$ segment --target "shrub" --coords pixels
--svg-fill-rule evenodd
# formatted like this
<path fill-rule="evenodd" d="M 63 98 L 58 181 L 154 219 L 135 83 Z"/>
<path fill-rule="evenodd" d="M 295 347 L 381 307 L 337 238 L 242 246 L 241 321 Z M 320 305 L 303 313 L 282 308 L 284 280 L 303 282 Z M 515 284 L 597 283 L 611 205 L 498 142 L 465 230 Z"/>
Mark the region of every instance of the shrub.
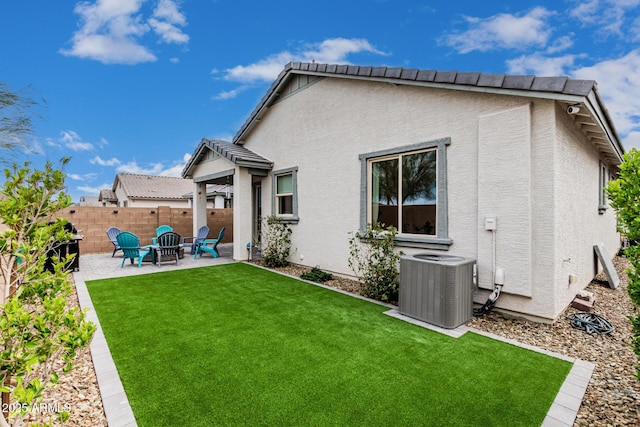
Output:
<path fill-rule="evenodd" d="M 284 267 L 290 264 L 287 259 L 290 254 L 291 236 L 292 232 L 291 228 L 278 217 L 274 216 L 270 216 L 265 219 L 265 224 L 262 230 L 262 259 L 265 265 L 270 268 L 279 267 Z"/>
<path fill-rule="evenodd" d="M 42 402 L 44 390 L 57 384 L 59 375 L 72 369 L 79 352 L 88 347 L 97 326 L 86 320 L 86 311 L 67 305 L 67 298 L 74 291 L 64 267 L 68 259 L 54 260 L 54 271 L 44 270 L 45 260 L 57 241 L 66 241 L 72 236 L 65 230 L 66 220 L 49 221 L 55 212 L 71 204 L 71 200 L 64 192 L 64 174 L 47 161 L 44 171 L 32 170 L 27 162 L 21 169 L 15 164 L 12 170 L 5 169 L 5 181 L 0 190 L 0 219 L 8 228 L 0 234 L 0 289 L 0 372 L 0 390 L 3 394 L 3 415 L 0 425 L 21 425 L 23 417 Z M 66 412 L 50 415 L 63 422 L 70 415 Z M 63 159 L 62 166 L 66 165 L 69 159 Z M 56 364 L 57 359 L 63 361 L 61 365 Z"/>
<path fill-rule="evenodd" d="M 304 273 L 300 276 L 302 279 L 320 283 L 324 283 L 325 282 L 333 279 L 333 275 L 320 269 L 316 266 L 309 271 Z"/>
<path fill-rule="evenodd" d="M 633 242 L 640 240 L 640 152 L 634 148 L 624 155 L 620 170 L 619 178 L 610 182 L 607 188 L 607 194 L 611 202 L 611 206 L 616 210 L 620 232 Z M 624 253 L 632 266 L 627 272 L 630 280 L 627 290 L 634 304 L 640 307 L 640 245 L 631 245 Z M 640 356 L 640 315 L 630 318 L 633 328 L 632 347 L 637 355 Z M 636 368 L 636 376 L 640 379 L 640 364 Z"/>
<path fill-rule="evenodd" d="M 399 262 L 402 252 L 396 253 L 394 240 L 398 230 L 392 226 L 385 228 L 383 224 L 377 223 L 373 225 L 368 224 L 365 232 L 351 232 L 349 240 L 350 249 L 349 266 L 360 281 L 360 291 L 363 296 L 386 302 L 396 302 L 398 298 L 399 274 Z"/>

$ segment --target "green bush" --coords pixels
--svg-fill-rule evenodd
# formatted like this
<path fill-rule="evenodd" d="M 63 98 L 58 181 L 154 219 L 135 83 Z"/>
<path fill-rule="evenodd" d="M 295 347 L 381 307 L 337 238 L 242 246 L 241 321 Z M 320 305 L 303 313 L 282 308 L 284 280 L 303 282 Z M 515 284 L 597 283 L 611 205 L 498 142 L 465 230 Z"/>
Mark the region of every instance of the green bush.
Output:
<path fill-rule="evenodd" d="M 611 181 L 607 188 L 607 194 L 611 202 L 611 206 L 616 210 L 619 227 L 619 231 L 631 241 L 637 243 L 640 239 L 640 152 L 634 148 L 624 155 L 618 179 Z M 634 244 L 624 252 L 632 267 L 627 272 L 630 280 L 627 290 L 634 304 L 640 307 L 640 246 Z M 632 347 L 637 355 L 640 356 L 640 314 L 630 319 L 633 327 Z M 640 379 L 640 364 L 636 368 L 636 376 Z"/>
<path fill-rule="evenodd" d="M 360 281 L 360 291 L 363 296 L 385 302 L 398 302 L 399 275 L 399 262 L 402 252 L 396 253 L 394 240 L 398 230 L 392 226 L 384 228 L 384 224 L 377 223 L 373 225 L 368 224 L 365 232 L 351 232 L 349 240 L 350 249 L 349 266 Z"/>
<path fill-rule="evenodd" d="M 289 266 L 287 259 L 290 254 L 291 237 L 292 231 L 288 224 L 284 223 L 281 218 L 274 216 L 270 216 L 265 219 L 265 224 L 262 229 L 262 259 L 265 265 L 271 268 Z"/>
<path fill-rule="evenodd" d="M 333 279 L 333 275 L 320 269 L 316 266 L 309 271 L 304 273 L 300 276 L 302 279 L 320 283 L 324 283 L 325 282 Z"/>

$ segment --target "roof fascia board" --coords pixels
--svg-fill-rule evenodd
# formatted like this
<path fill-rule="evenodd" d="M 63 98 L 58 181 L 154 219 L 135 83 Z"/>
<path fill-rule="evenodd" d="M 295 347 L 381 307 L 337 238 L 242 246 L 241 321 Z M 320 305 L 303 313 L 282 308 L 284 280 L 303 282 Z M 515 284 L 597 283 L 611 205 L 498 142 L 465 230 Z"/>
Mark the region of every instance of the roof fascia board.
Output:
<path fill-rule="evenodd" d="M 203 176 L 196 178 L 193 179 L 194 183 L 199 183 L 217 179 L 229 176 L 233 176 L 235 173 L 235 167 L 234 169 L 230 169 L 215 173 Z"/>
<path fill-rule="evenodd" d="M 603 130 L 607 137 L 608 142 L 612 150 L 615 154 L 621 164 L 623 160 L 624 147 L 621 144 L 617 137 L 617 133 L 611 124 L 612 123 L 606 110 L 607 109 L 602 108 L 603 104 L 601 103 L 598 95 L 596 92 L 592 91 L 587 98 L 588 102 L 585 104 L 594 118 L 596 119 L 601 129 Z"/>

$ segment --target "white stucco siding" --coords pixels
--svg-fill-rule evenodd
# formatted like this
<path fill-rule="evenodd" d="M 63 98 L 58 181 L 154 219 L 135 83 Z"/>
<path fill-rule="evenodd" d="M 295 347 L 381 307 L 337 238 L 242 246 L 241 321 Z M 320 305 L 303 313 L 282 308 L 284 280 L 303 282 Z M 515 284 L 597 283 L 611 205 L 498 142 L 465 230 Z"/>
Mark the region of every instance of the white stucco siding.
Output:
<path fill-rule="evenodd" d="M 555 310 L 557 314 L 569 304 L 577 292 L 585 287 L 594 278 L 596 265 L 594 261 L 593 245 L 603 242 L 611 257 L 616 254 L 620 244 L 619 236 L 616 230 L 615 212 L 610 207 L 602 214 L 598 213 L 599 199 L 599 170 L 601 158 L 595 146 L 578 130 L 573 121 L 559 106 L 556 112 L 558 122 L 556 151 L 557 165 L 554 169 L 556 185 L 554 198 L 556 207 L 555 221 L 556 225 L 556 267 L 554 272 Z M 570 274 L 577 275 L 577 282 L 572 285 L 568 284 Z M 609 172 L 612 166 L 607 165 Z"/>
<path fill-rule="evenodd" d="M 478 223 L 477 191 L 478 115 L 522 106 L 529 102 L 522 98 L 371 83 L 325 79 L 275 104 L 245 141 L 245 147 L 273 161 L 275 170 L 298 166 L 299 223 L 293 225 L 292 246 L 295 252 L 290 261 L 311 266 L 319 266 L 339 273 L 352 274 L 348 266 L 348 233 L 359 229 L 361 168 L 358 156 L 365 153 L 450 137 L 451 143 L 447 148 L 447 177 L 449 236 L 454 241 L 448 253 L 476 258 L 478 249 Z M 264 214 L 271 213 L 271 183 L 268 177 L 263 184 Z M 408 253 L 423 251 L 415 248 L 401 248 Z"/>

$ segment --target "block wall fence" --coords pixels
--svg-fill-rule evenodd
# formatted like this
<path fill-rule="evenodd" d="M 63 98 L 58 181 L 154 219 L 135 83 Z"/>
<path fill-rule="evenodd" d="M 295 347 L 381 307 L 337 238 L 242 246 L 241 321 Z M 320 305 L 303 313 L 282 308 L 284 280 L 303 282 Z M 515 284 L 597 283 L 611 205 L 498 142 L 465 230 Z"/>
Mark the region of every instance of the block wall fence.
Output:
<path fill-rule="evenodd" d="M 169 225 L 182 237 L 193 236 L 193 208 L 172 208 L 168 206 L 160 206 L 151 208 L 72 206 L 55 213 L 54 217 L 62 217 L 68 219 L 79 230 L 84 239 L 80 243 L 80 254 L 113 252 L 113 246 L 105 233 L 108 228 L 114 226 L 123 231 L 129 231 L 140 237 L 141 245 L 150 244 L 152 237 L 156 237 L 155 230 L 159 225 Z M 233 241 L 233 209 L 207 209 L 207 224 L 210 229 L 208 238 L 216 238 L 221 228 L 225 226 L 225 234 L 221 243 L 229 243 Z"/>

